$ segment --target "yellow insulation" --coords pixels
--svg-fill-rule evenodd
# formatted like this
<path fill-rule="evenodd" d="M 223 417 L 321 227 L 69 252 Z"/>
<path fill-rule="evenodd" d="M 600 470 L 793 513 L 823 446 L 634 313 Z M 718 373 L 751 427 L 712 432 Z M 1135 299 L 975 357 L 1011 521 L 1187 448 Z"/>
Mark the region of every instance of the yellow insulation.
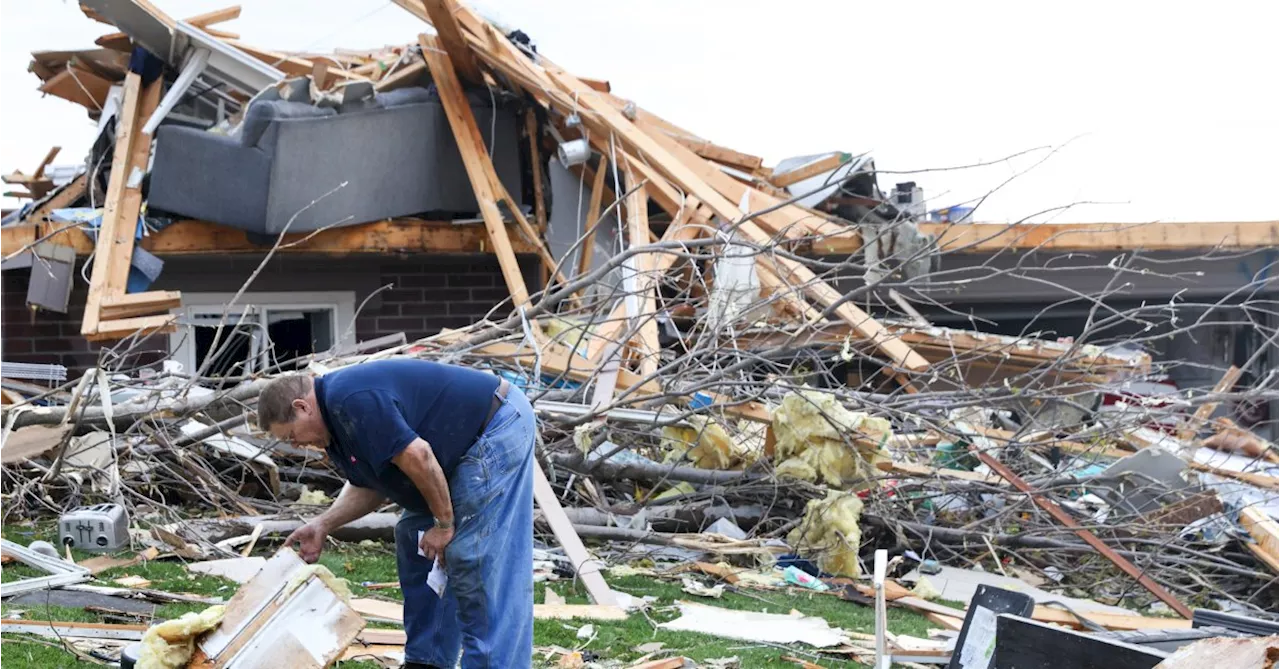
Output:
<path fill-rule="evenodd" d="M 779 475 L 839 486 L 872 474 L 875 463 L 891 459 L 882 446 L 893 434 L 888 420 L 849 410 L 833 394 L 815 391 L 800 391 L 787 394 L 772 414 L 777 462 L 776 470 Z"/>
<path fill-rule="evenodd" d="M 789 534 L 788 541 L 798 554 L 814 559 L 822 570 L 832 574 L 857 578 L 860 573 L 858 554 L 861 533 L 859 521 L 863 503 L 854 493 L 830 491 L 825 499 L 809 501 L 800 525 Z"/>

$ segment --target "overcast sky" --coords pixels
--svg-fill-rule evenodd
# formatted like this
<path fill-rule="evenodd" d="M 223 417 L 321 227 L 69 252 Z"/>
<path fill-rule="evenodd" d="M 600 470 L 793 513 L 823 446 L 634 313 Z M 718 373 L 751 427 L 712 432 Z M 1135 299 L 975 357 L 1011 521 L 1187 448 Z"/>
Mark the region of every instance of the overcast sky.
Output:
<path fill-rule="evenodd" d="M 609 79 L 614 92 L 712 141 L 776 162 L 789 156 L 826 151 L 873 152 L 881 171 L 923 170 L 995 161 L 1024 150 L 1048 147 L 988 167 L 880 177 L 883 189 L 912 178 L 924 187 L 932 208 L 973 200 L 1024 171 L 985 200 L 976 219 L 1012 221 L 1077 202 L 1092 202 L 1034 220 L 1083 221 L 1222 221 L 1276 219 L 1280 211 L 1279 61 L 1274 44 L 1280 2 L 902 2 L 703 0 L 604 2 L 596 0 L 484 0 L 473 5 L 533 37 L 540 51 L 578 75 Z M 74 0 L 4 0 L 0 8 L 0 171 L 31 170 L 52 144 L 64 147 L 58 163 L 75 162 L 86 153 L 95 127 L 80 106 L 37 92 L 38 79 L 26 71 L 30 51 L 87 48 L 110 28 L 83 17 Z M 279 50 L 361 48 L 413 41 L 422 24 L 387 0 L 244 0 L 242 18 L 218 27 L 239 32 L 248 43 Z M 229 0 L 154 0 L 176 18 L 226 6 Z"/>

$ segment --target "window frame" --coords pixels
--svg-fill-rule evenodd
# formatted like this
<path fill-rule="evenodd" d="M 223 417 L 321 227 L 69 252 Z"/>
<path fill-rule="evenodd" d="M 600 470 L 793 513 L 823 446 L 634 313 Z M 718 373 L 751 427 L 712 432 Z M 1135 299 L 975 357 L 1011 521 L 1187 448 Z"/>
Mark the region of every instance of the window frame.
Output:
<path fill-rule="evenodd" d="M 354 291 L 274 291 L 270 292 L 245 292 L 228 314 L 226 323 L 230 327 L 244 313 L 261 314 L 263 326 L 270 311 L 331 309 L 332 314 L 331 326 L 334 340 L 333 347 L 345 347 L 355 344 L 355 329 L 353 325 L 356 303 Z M 233 292 L 192 292 L 182 291 L 182 306 L 170 310 L 178 319 L 178 327 L 168 335 L 169 351 L 172 359 L 182 364 L 185 372 L 194 374 L 198 368 L 195 361 L 193 322 L 196 318 L 212 316 L 220 319 L 227 303 L 236 296 Z M 260 354 L 266 351 L 263 346 Z"/>

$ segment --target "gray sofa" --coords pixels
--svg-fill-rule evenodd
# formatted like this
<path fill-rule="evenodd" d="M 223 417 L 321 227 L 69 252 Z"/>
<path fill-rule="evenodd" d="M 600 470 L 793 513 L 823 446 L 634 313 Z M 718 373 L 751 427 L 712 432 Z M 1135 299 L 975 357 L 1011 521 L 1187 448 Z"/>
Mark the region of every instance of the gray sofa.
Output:
<path fill-rule="evenodd" d="M 318 107 L 306 102 L 264 99 L 252 101 L 236 134 L 219 134 L 185 127 L 163 126 L 159 129 L 148 194 L 148 210 L 229 225 L 256 233 L 277 234 L 298 214 L 288 231 L 309 231 L 335 224 L 350 225 L 391 217 L 425 214 L 437 217 L 477 213 L 478 207 L 445 113 L 433 89 L 407 88 L 382 94 L 342 108 Z M 515 113 L 499 108 L 495 125 L 487 96 L 482 102 L 473 96 L 472 107 L 501 180 L 518 204 L 522 202 L 519 126 Z M 326 196 L 299 215 L 299 211 L 345 181 L 347 185 Z"/>

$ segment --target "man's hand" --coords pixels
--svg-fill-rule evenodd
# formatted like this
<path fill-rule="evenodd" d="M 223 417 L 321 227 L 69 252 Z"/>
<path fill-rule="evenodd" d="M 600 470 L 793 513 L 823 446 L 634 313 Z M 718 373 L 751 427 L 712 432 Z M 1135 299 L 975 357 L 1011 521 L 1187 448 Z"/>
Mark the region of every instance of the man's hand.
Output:
<path fill-rule="evenodd" d="M 428 560 L 434 560 L 438 557 L 442 568 L 446 566 L 445 549 L 454 537 L 454 530 L 433 527 L 424 533 L 420 543 L 420 548 Z"/>
<path fill-rule="evenodd" d="M 285 545 L 292 547 L 296 542 L 300 556 L 306 563 L 315 563 L 321 554 L 327 534 L 323 527 L 312 521 L 292 532 L 285 541 Z"/>

